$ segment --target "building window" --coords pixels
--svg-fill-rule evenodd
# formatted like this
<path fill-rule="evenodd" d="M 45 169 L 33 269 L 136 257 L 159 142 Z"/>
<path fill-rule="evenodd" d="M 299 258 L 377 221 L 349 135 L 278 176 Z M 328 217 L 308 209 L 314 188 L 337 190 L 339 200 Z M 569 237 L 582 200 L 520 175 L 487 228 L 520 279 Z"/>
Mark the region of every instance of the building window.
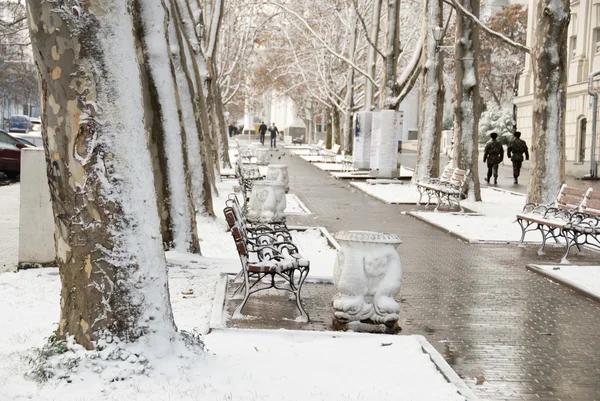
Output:
<path fill-rule="evenodd" d="M 570 44 L 569 42 L 571 60 L 575 57 L 576 53 L 577 40 L 577 36 L 575 35 L 574 35 L 570 37 Z"/>
<path fill-rule="evenodd" d="M 598 27 L 594 29 L 594 49 L 595 53 L 600 53 L 600 27 Z"/>

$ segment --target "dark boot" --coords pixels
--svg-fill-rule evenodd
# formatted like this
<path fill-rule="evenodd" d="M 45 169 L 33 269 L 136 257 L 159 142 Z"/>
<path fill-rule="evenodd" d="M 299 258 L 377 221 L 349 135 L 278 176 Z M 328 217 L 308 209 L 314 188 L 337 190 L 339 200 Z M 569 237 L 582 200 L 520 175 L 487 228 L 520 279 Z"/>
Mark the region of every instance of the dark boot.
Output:
<path fill-rule="evenodd" d="M 488 175 L 484 180 L 488 183 L 489 183 L 490 179 L 490 178 Z"/>
<path fill-rule="evenodd" d="M 495 176 L 494 179 L 494 184 L 497 185 L 497 176 Z"/>
<path fill-rule="evenodd" d="M 518 177 L 514 177 L 514 184 L 517 185 L 518 185 Z"/>

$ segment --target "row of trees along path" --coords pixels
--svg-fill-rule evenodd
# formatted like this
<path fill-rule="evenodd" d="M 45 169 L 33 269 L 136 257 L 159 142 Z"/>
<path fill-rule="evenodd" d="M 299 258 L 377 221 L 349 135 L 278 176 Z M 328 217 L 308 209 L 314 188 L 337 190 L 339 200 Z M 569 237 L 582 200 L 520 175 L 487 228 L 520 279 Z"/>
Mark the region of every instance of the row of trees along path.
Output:
<path fill-rule="evenodd" d="M 86 2 L 32 0 L 27 2 L 32 48 L 41 81 L 43 131 L 56 227 L 56 248 L 62 283 L 62 302 L 58 338 L 73 334 L 77 342 L 91 349 L 98 332 L 105 329 L 122 338 L 132 340 L 155 333 L 176 335 L 169 303 L 164 246 L 185 252 L 201 252 L 196 232 L 196 213 L 213 214 L 212 195 L 221 166 L 229 166 L 224 110 L 253 110 L 268 89 L 290 96 L 300 107 L 311 139 L 315 134 L 316 111 L 326 110 L 328 143 L 341 143 L 347 152 L 352 152 L 352 115 L 356 110 L 395 109 L 420 79 L 422 101 L 416 180 L 437 175 L 444 93 L 443 60 L 432 35 L 434 27 L 442 27 L 455 46 L 454 81 L 455 102 L 454 117 L 458 141 L 454 160 L 460 167 L 472 170 L 470 197 L 480 199 L 477 169 L 478 120 L 481 109 L 478 70 L 481 30 L 521 51 L 532 53 L 535 85 L 530 202 L 548 202 L 564 179 L 564 117 L 566 74 L 566 35 L 569 16 L 569 0 L 538 0 L 533 11 L 537 29 L 531 50 L 486 26 L 479 19 L 479 1 L 469 0 L 410 2 L 406 8 L 397 0 L 345 0 L 291 4 L 286 2 L 231 0 L 226 11 L 222 0 L 133 0 L 130 4 L 111 0 L 90 0 Z M 422 28 L 405 29 L 421 18 Z M 454 39 L 447 29 L 453 17 Z"/>

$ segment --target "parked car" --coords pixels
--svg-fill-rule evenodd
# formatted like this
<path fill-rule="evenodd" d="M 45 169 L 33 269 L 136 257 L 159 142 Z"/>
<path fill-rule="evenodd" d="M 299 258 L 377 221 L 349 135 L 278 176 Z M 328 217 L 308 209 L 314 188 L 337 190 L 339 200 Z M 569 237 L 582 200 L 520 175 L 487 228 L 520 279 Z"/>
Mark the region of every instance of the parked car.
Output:
<path fill-rule="evenodd" d="M 13 137 L 4 131 L 0 130 L 0 171 L 10 178 L 16 178 L 20 173 L 21 149 L 26 148 L 30 146 Z"/>
<path fill-rule="evenodd" d="M 42 129 L 41 120 L 38 118 L 31 118 L 31 120 L 26 132 L 27 134 L 31 134 L 35 133 L 40 134 Z"/>
<path fill-rule="evenodd" d="M 31 117 L 24 115 L 13 115 L 9 117 L 9 134 L 16 133 L 26 133 L 31 123 Z"/>

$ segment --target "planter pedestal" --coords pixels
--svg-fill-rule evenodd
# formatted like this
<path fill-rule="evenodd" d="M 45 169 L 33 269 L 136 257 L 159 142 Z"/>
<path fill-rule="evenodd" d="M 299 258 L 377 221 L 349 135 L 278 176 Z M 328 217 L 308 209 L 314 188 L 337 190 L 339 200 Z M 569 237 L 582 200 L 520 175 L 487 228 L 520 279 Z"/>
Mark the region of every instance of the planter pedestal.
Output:
<path fill-rule="evenodd" d="M 275 182 L 279 184 L 283 184 L 285 188 L 286 193 L 289 192 L 289 178 L 287 165 L 281 164 L 268 164 L 268 170 L 266 176 L 267 180 Z"/>
<path fill-rule="evenodd" d="M 257 164 L 262 165 L 268 165 L 270 161 L 270 154 L 271 150 L 268 148 L 263 147 L 259 147 L 258 149 L 257 147 L 257 155 L 256 153 L 257 160 Z"/>
<path fill-rule="evenodd" d="M 252 222 L 266 223 L 277 222 L 285 222 L 285 216 L 284 212 L 286 205 L 285 185 L 267 180 L 260 180 L 255 182 L 250 196 L 249 205 L 249 209 L 247 213 L 247 219 Z"/>
<path fill-rule="evenodd" d="M 396 249 L 402 242 L 398 235 L 364 231 L 343 231 L 335 234 L 335 238 L 341 246 L 335 262 L 333 278 L 338 293 L 333 300 L 333 307 L 334 319 L 340 326 L 352 322 L 359 322 L 378 325 L 383 324 L 390 330 L 398 325 L 400 307 L 394 298 L 398 293 L 401 287 L 402 269 L 399 255 Z"/>

